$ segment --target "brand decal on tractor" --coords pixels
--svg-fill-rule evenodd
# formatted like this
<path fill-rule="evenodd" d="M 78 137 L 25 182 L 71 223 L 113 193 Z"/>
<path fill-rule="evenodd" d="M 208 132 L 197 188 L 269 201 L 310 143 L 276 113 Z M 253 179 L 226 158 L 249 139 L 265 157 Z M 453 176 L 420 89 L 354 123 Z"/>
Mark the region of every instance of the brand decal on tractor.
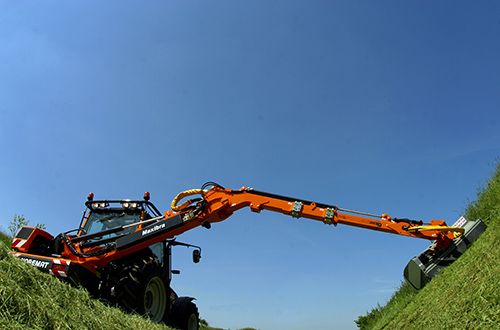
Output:
<path fill-rule="evenodd" d="M 165 223 L 161 223 L 163 224 L 155 225 L 153 228 L 145 229 L 142 231 L 142 236 L 149 234 L 153 232 L 157 231 L 166 227 L 166 225 Z"/>
<path fill-rule="evenodd" d="M 20 259 L 29 264 L 36 267 L 41 268 L 47 269 L 50 263 L 46 261 L 43 261 L 34 259 L 30 259 L 25 257 L 21 257 Z"/>

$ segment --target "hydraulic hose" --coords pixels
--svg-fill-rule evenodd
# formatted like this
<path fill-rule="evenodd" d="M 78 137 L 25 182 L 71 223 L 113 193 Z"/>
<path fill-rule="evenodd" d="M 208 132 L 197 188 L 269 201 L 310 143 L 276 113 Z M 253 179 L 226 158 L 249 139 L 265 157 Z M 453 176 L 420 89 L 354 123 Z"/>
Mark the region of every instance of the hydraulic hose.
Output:
<path fill-rule="evenodd" d="M 181 205 L 176 205 L 180 202 L 179 201 L 186 197 L 194 195 L 203 195 L 205 191 L 206 190 L 200 189 L 190 189 L 182 192 L 175 196 L 171 203 L 171 209 L 176 212 L 181 210 L 186 206 L 192 203 L 194 201 L 188 201 L 188 202 Z"/>

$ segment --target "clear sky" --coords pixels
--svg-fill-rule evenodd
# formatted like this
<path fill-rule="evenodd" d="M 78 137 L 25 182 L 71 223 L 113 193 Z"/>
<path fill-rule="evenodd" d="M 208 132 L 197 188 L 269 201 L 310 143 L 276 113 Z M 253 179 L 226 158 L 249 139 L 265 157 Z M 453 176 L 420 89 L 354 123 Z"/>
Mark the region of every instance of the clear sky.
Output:
<path fill-rule="evenodd" d="M 92 190 L 98 198 L 140 198 L 147 189 L 160 209 L 166 211 L 175 193 L 213 180 L 229 187 L 251 186 L 256 189 L 334 204 L 347 208 L 427 220 L 436 218 L 454 222 L 490 176 L 500 155 L 500 4 L 496 1 L 134 1 L 110 1 L 32 2 L 0 1 L 0 226 L 5 230 L 13 214 L 24 214 L 32 223 L 43 222 L 52 234 L 71 229 L 78 225 L 86 194 Z M 179 294 L 197 296 L 201 315 L 213 325 L 228 328 L 251 326 L 263 329 L 355 329 L 353 320 L 379 303 L 384 303 L 402 280 L 402 271 L 408 260 L 427 247 L 429 242 L 343 226 L 333 227 L 270 213 L 255 214 L 245 210 L 210 229 L 198 228 L 178 238 L 204 247 L 202 263 L 192 265 L 187 249 L 177 248 L 173 263 L 183 271 L 172 283 Z"/>

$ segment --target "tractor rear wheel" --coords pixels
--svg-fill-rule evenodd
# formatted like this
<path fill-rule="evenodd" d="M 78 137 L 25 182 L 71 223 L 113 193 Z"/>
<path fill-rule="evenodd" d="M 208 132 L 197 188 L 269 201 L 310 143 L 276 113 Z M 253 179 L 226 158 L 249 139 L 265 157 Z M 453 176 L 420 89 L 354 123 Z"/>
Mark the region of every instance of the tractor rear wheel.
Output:
<path fill-rule="evenodd" d="M 149 317 L 153 321 L 158 323 L 164 321 L 170 305 L 170 289 L 166 281 L 167 276 L 158 259 L 150 255 L 140 255 L 123 264 L 117 273 L 119 277 L 112 289 L 112 294 L 115 298 L 115 302 L 126 309 Z"/>

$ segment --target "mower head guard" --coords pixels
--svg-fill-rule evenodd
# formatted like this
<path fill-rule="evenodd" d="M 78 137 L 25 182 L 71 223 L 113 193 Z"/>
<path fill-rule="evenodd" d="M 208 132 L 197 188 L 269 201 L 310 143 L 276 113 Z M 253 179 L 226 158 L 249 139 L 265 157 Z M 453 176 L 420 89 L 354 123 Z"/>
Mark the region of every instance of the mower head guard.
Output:
<path fill-rule="evenodd" d="M 455 239 L 449 247 L 441 251 L 436 251 L 434 242 L 429 247 L 419 255 L 410 260 L 404 270 L 404 277 L 408 283 L 418 290 L 422 288 L 436 275 L 443 269 L 448 266 L 461 256 L 469 247 L 486 229 L 485 223 L 480 219 L 473 221 L 467 221 L 464 217 L 460 217 L 453 226 L 464 228 L 464 233 Z"/>

